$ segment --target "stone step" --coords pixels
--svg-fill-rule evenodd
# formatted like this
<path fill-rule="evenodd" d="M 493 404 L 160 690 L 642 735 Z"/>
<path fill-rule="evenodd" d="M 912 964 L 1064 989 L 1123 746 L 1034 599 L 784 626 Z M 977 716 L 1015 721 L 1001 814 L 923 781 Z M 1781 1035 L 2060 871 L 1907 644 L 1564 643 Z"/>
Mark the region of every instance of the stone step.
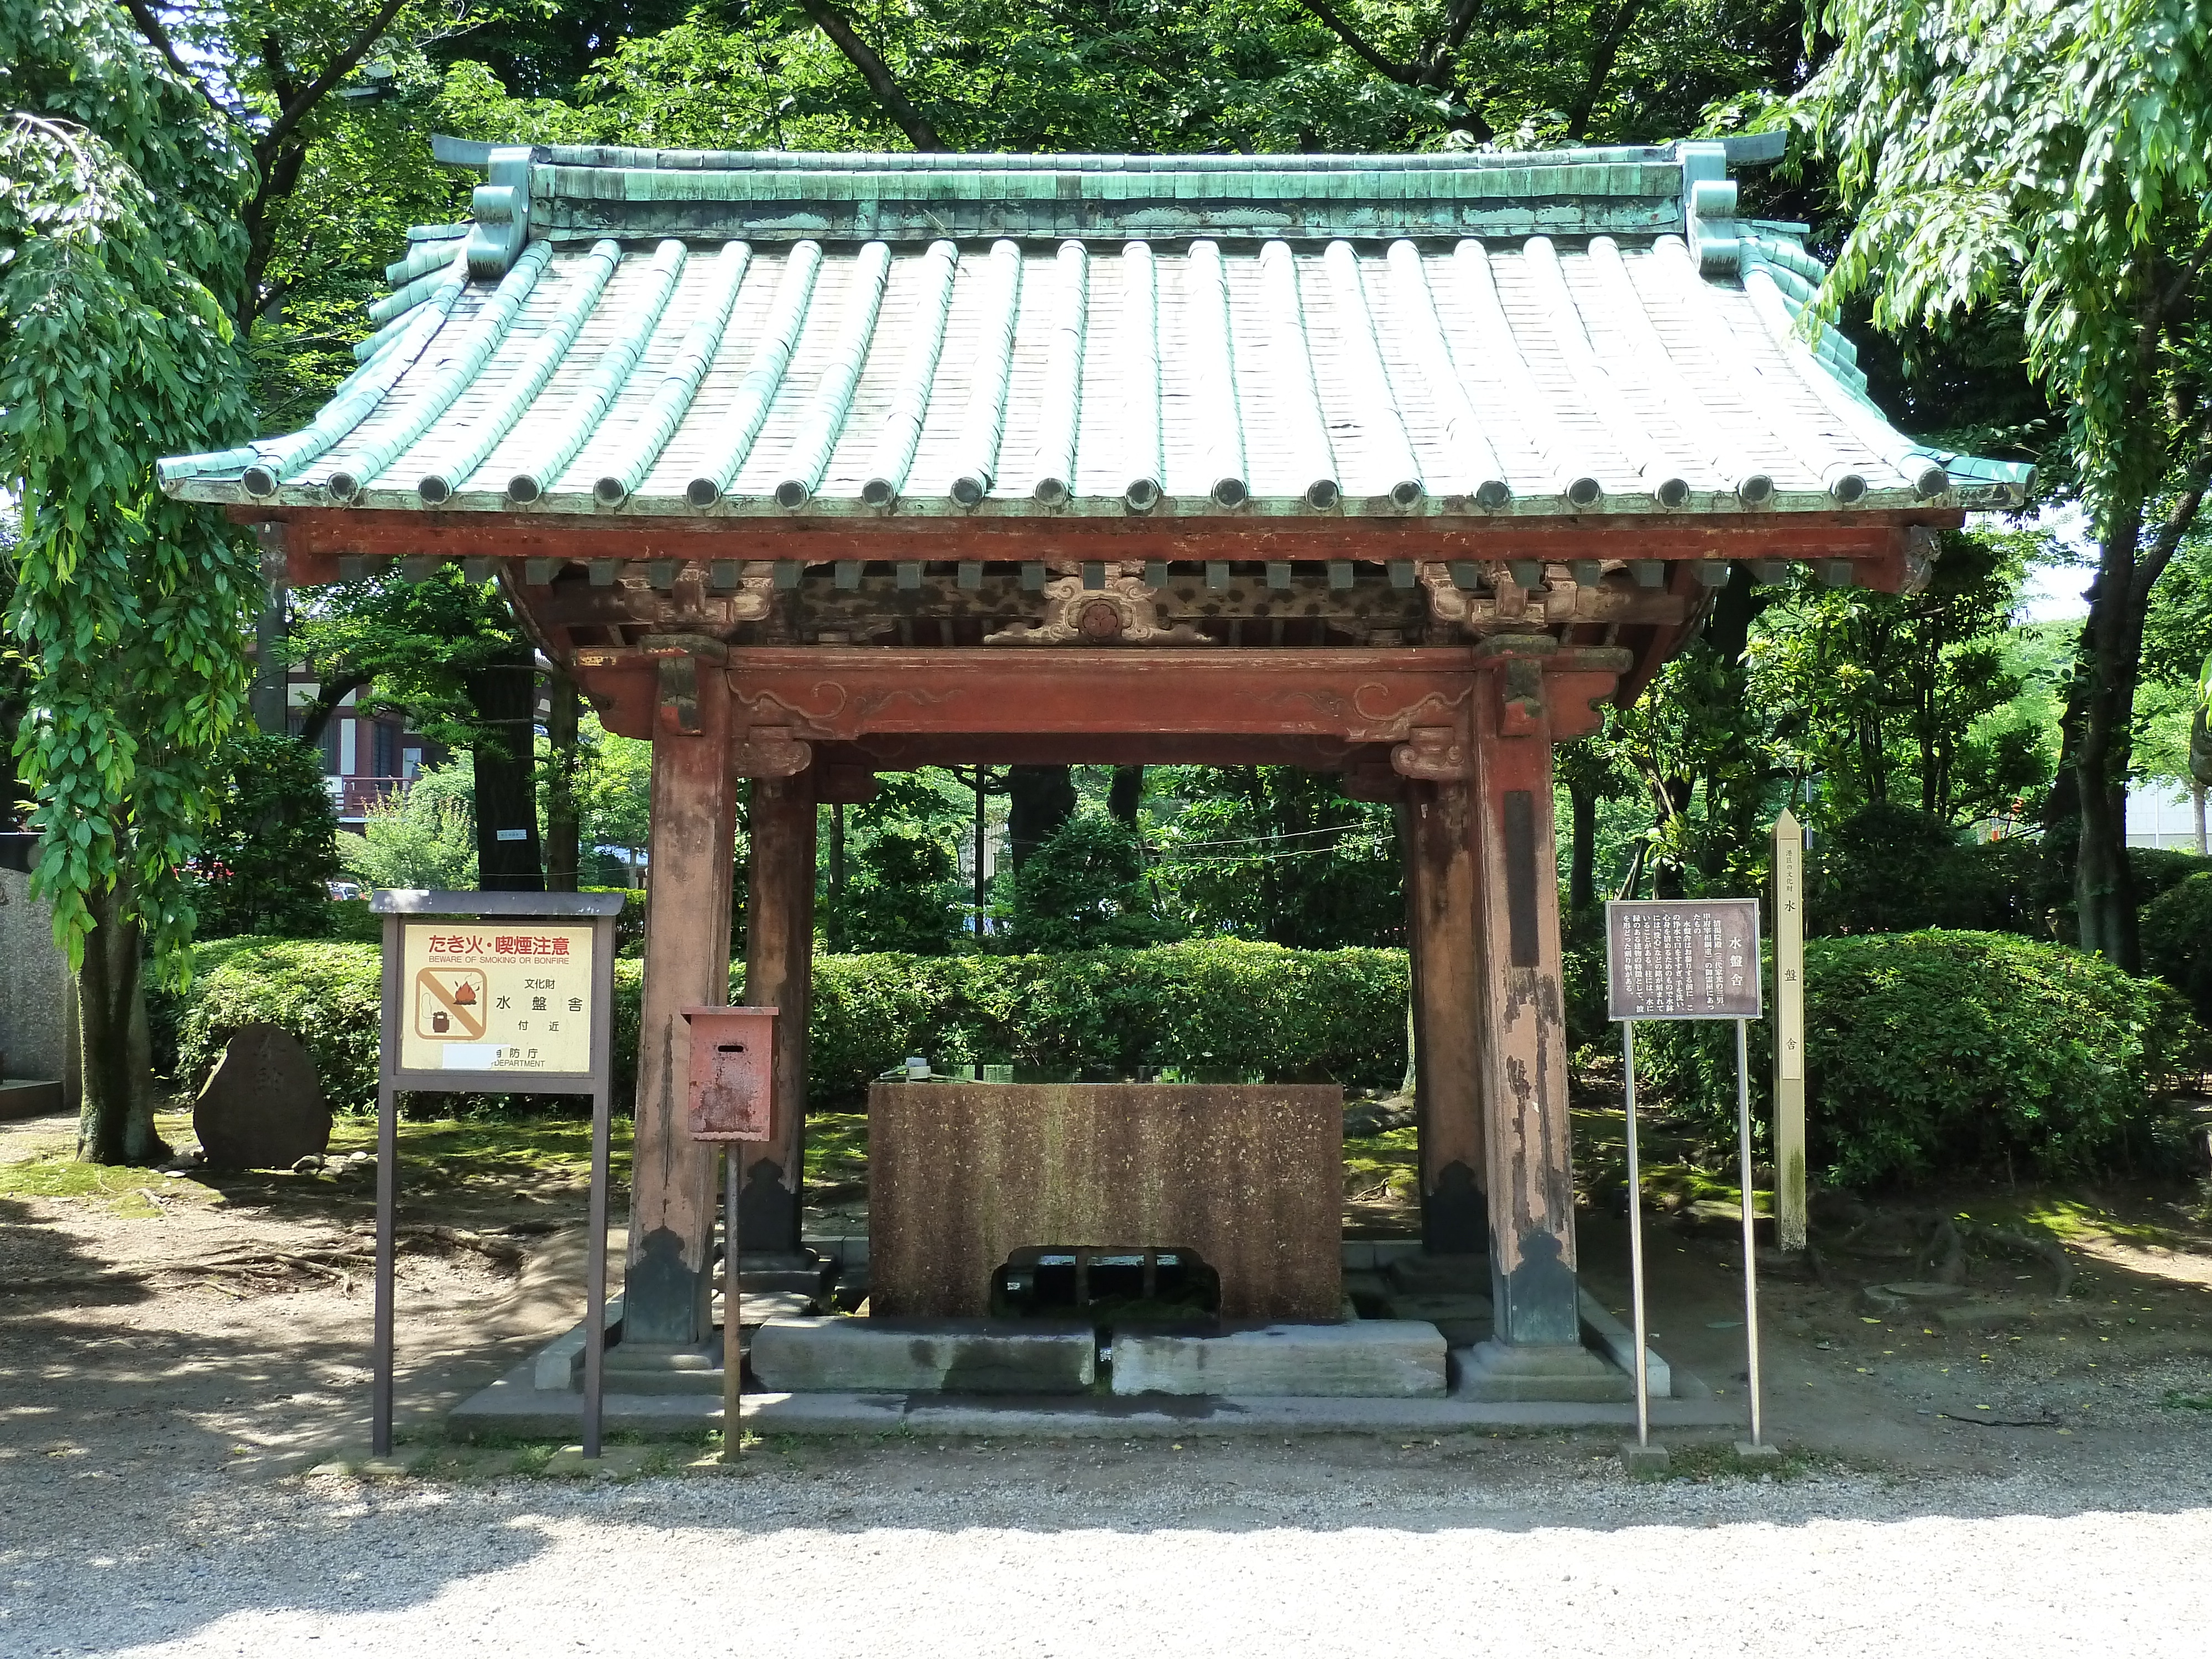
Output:
<path fill-rule="evenodd" d="M 1492 1287 L 1488 1257 L 1471 1255 L 1408 1255 L 1396 1257 L 1388 1265 L 1387 1276 L 1395 1289 L 1410 1293 L 1450 1292 L 1489 1296 Z"/>
<path fill-rule="evenodd" d="M 780 1393 L 1080 1394 L 1096 1380 L 1096 1337 L 1089 1324 L 1013 1323 L 976 1319 L 916 1320 L 834 1318 L 771 1320 L 754 1333 L 750 1351 L 751 1367 L 763 1390 Z"/>
<path fill-rule="evenodd" d="M 1400 1292 L 1388 1293 L 1382 1302 L 1382 1316 L 1389 1319 L 1422 1322 L 1436 1325 L 1450 1347 L 1470 1346 L 1491 1335 L 1493 1321 L 1492 1304 L 1489 1296 L 1463 1291 Z"/>
<path fill-rule="evenodd" d="M 1447 1390 L 1446 1341 L 1433 1325 L 1413 1321 L 1361 1321 L 1336 1325 L 1269 1324 L 1225 1327 L 1215 1334 L 1115 1331 L 1111 1346 L 1113 1391 L 1117 1396 L 1142 1395 L 1400 1398 L 1442 1397 Z"/>

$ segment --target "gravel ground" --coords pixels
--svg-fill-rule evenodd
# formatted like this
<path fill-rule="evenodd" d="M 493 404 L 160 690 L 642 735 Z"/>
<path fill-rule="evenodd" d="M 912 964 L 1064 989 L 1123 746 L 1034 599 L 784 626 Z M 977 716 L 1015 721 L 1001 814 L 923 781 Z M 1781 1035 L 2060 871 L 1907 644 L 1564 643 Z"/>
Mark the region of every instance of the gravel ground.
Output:
<path fill-rule="evenodd" d="M 759 1449 L 742 1473 L 574 1485 L 546 1479 L 362 1483 L 333 1477 L 263 1483 L 202 1475 L 86 1480 L 28 1536 L 24 1507 L 9 1503 L 0 1553 L 0 1651 L 12 1654 L 647 1655 L 731 1650 L 775 1656 L 1200 1655 L 1256 1648 L 1304 1655 L 1740 1654 L 2203 1655 L 2212 1599 L 2203 1564 L 2212 1534 L 2212 1447 L 2201 1433 L 2118 1467 L 1917 1480 L 1826 1468 L 1632 1486 L 1592 1442 L 1483 1440 L 1409 1447 L 1368 1440 L 1084 1446 L 796 1443 Z"/>
<path fill-rule="evenodd" d="M 1051 1443 L 774 1441 L 734 1473 L 683 1468 L 696 1449 L 656 1451 L 649 1479 L 570 1482 L 532 1474 L 549 1449 L 447 1463 L 431 1478 L 367 1482 L 296 1474 L 314 1452 L 361 1436 L 368 1310 L 364 1287 L 309 1273 L 281 1291 L 181 1269 L 231 1249 L 331 1247 L 358 1216 L 318 1189 L 314 1194 L 239 1190 L 214 1214 L 161 1188 L 137 1219 L 97 1200 L 0 1197 L 0 1655 L 480 1655 L 1061 1656 L 1525 1654 L 1809 1655 L 2204 1655 L 2212 1637 L 2212 1249 L 2200 1239 L 2089 1242 L 2075 1295 L 1983 1334 L 1869 1315 L 1855 1288 L 1778 1279 L 1763 1297 L 1769 1425 L 1798 1455 L 1773 1477 L 1744 1478 L 1719 1446 L 1677 1443 L 1677 1478 L 1644 1486 L 1624 1479 L 1607 1435 Z M 518 1276 L 462 1251 L 403 1256 L 403 1425 L 433 1437 L 449 1405 L 574 1318 L 581 1244 L 567 1234 L 544 1238 Z M 1662 1350 L 1735 1399 L 1743 1382 L 1738 1279 L 1727 1241 L 1667 1234 L 1655 1245 L 1653 1294 Z M 1618 1224 L 1591 1214 L 1582 1235 L 1588 1281 L 1620 1304 Z M 2019 1264 L 1976 1261 L 1977 1289 L 2021 1295 Z M 495 1191 L 472 1212 L 428 1212 L 479 1227 L 514 1204 Z"/>

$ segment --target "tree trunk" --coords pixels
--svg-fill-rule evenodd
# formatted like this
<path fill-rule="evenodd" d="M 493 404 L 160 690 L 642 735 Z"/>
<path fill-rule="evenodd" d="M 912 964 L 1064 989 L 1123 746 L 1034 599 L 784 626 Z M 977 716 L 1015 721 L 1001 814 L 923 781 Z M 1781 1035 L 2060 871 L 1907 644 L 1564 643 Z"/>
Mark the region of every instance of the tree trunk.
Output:
<path fill-rule="evenodd" d="M 548 676 L 550 707 L 546 723 L 550 752 L 546 784 L 545 889 L 550 892 L 578 891 L 580 859 L 580 816 L 575 789 L 580 700 L 575 683 L 556 667 Z"/>
<path fill-rule="evenodd" d="M 1571 817 L 1568 900 L 1571 915 L 1578 918 L 1590 908 L 1595 900 L 1594 878 L 1595 839 L 1597 794 L 1595 787 L 1571 776 L 1568 784 Z"/>
<path fill-rule="evenodd" d="M 973 878 L 974 933 L 979 944 L 984 934 L 988 894 L 986 867 L 988 845 L 987 769 L 979 762 L 974 770 Z"/>
<path fill-rule="evenodd" d="M 2083 629 L 2078 678 L 2082 680 L 2079 733 L 2075 760 L 2081 830 L 2073 875 L 2080 948 L 2100 954 L 2129 974 L 2141 969 L 2133 878 L 2126 856 L 2125 801 L 2142 627 L 2142 611 L 2132 605 L 2139 516 L 2116 507 L 2106 525 L 2099 575 L 2089 590 L 2090 609 Z"/>
<path fill-rule="evenodd" d="M 480 887 L 484 890 L 543 890 L 544 882 L 536 809 L 533 744 L 537 678 L 532 647 L 520 641 L 504 655 L 464 676 L 478 726 L 472 750 Z"/>
<path fill-rule="evenodd" d="M 847 850 L 846 803 L 839 802 L 832 805 L 830 814 L 829 859 L 829 914 L 825 930 L 827 948 L 830 953 L 842 953 L 846 947 L 846 917 L 845 911 Z"/>
<path fill-rule="evenodd" d="M 154 1120 L 155 1100 L 150 1055 L 150 1036 L 143 992 L 143 939 L 137 921 L 125 915 L 131 891 L 127 872 L 112 888 L 88 895 L 94 923 L 76 981 L 82 1088 L 77 1150 L 81 1160 L 100 1164 L 149 1165 L 167 1157 L 171 1150 L 156 1133 Z"/>
<path fill-rule="evenodd" d="M 1046 842 L 1075 814 L 1078 798 L 1069 766 L 1018 765 L 1008 768 L 1010 856 L 1018 871 L 1031 853 Z"/>
<path fill-rule="evenodd" d="M 255 673 L 249 700 L 255 726 L 266 735 L 286 736 L 289 724 L 289 654 L 286 625 L 287 565 L 282 542 L 264 538 L 261 548 L 261 568 L 267 591 L 257 617 Z"/>
<path fill-rule="evenodd" d="M 1133 828 L 1137 825 L 1144 793 L 1145 767 L 1140 765 L 1116 766 L 1114 770 L 1108 799 L 1109 814 L 1121 823 Z"/>
<path fill-rule="evenodd" d="M 2196 854 L 2200 857 L 2212 856 L 2212 848 L 2208 848 L 2207 787 L 2201 784 L 2191 784 L 2191 790 L 2193 811 L 2195 846 Z"/>

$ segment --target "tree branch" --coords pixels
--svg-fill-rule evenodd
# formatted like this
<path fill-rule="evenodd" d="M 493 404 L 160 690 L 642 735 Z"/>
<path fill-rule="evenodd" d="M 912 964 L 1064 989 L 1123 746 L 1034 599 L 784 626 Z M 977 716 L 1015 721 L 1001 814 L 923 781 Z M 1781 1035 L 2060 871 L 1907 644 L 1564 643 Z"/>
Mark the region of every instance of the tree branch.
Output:
<path fill-rule="evenodd" d="M 805 11 L 860 74 L 884 112 L 902 130 L 918 151 L 942 152 L 949 149 L 931 123 L 902 92 L 884 60 L 856 33 L 845 16 L 826 0 L 803 0 Z"/>
<path fill-rule="evenodd" d="M 263 166 L 320 101 L 353 69 L 384 34 L 408 0 L 386 0 L 378 13 L 319 73 L 284 105 L 268 131 L 254 144 L 256 162 Z"/>
<path fill-rule="evenodd" d="M 1396 83 L 1407 86 L 1417 85 L 1423 71 L 1420 66 L 1395 64 L 1352 28 L 1325 0 L 1297 0 L 1302 7 L 1337 36 L 1351 50 L 1376 72 Z"/>
<path fill-rule="evenodd" d="M 1604 36 L 1598 42 L 1591 58 L 1583 89 L 1568 115 L 1565 137 L 1578 142 L 1584 137 L 1594 107 L 1643 9 L 1645 0 L 1622 0 Z"/>
<path fill-rule="evenodd" d="M 124 0 L 124 3 L 143 38 L 160 53 L 175 76 L 195 89 L 213 111 L 226 123 L 234 123 L 235 117 L 217 100 L 205 83 L 185 65 L 176 50 L 170 36 L 148 0 Z"/>

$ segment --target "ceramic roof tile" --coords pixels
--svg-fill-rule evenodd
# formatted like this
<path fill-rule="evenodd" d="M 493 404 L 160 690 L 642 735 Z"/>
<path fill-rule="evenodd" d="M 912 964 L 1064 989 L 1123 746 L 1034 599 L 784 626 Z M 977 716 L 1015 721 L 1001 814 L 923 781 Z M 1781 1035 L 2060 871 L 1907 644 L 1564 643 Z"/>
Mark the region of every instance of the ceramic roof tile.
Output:
<path fill-rule="evenodd" d="M 1801 337 L 1796 321 L 1821 270 L 1786 226 L 1686 222 L 1681 185 L 1690 146 L 1498 157 L 1149 157 L 750 155 L 582 148 L 503 152 L 531 180 L 525 276 L 468 282 L 467 225 L 413 232 L 360 369 L 306 431 L 162 465 L 164 486 L 185 499 L 334 506 L 345 489 L 362 507 L 690 516 L 1570 514 L 1825 510 L 1946 500 L 1994 506 L 2025 488 L 2026 470 L 1935 453 L 1893 430 L 1869 402 L 1840 336 Z M 1679 508 L 1653 497 L 1662 477 L 1688 486 Z"/>

